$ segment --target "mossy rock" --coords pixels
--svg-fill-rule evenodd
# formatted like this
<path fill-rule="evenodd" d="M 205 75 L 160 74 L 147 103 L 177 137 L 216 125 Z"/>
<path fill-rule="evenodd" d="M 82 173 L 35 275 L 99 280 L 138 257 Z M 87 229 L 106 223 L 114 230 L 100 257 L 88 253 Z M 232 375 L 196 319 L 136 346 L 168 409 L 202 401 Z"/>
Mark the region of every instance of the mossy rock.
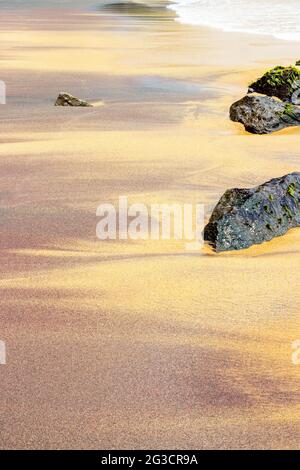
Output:
<path fill-rule="evenodd" d="M 274 132 L 287 127 L 294 126 L 300 126 L 300 107 L 296 106 L 289 102 L 283 102 L 269 96 L 255 95 L 248 95 L 233 104 L 230 109 L 230 117 L 232 121 L 242 123 L 247 131 L 256 134 L 264 134 Z"/>
<path fill-rule="evenodd" d="M 284 101 L 292 101 L 292 96 L 295 91 L 299 88 L 299 84 L 297 84 L 297 80 L 300 80 L 300 69 L 294 66 L 285 67 L 283 66 L 276 66 L 276 67 L 266 72 L 264 75 L 249 86 L 249 93 L 254 92 L 276 97 Z"/>
<path fill-rule="evenodd" d="M 289 229 L 300 226 L 300 173 L 296 172 L 279 178 L 275 178 L 251 189 L 241 188 L 228 189 L 224 194 L 213 211 L 209 221 L 204 230 L 204 239 L 211 244 L 217 252 L 244 249 L 256 244 L 268 241 L 275 237 L 284 235 Z"/>

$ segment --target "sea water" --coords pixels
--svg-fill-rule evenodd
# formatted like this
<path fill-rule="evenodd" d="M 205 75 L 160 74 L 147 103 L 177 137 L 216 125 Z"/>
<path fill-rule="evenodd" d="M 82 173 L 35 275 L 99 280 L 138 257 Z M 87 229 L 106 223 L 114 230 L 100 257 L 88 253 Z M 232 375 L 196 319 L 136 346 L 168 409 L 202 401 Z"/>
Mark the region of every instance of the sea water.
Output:
<path fill-rule="evenodd" d="M 300 41 L 300 0 L 174 0 L 169 8 L 173 9 L 178 15 L 178 21 L 194 25 L 202 25 L 217 28 L 226 31 L 241 32 L 257 34 L 271 35 L 280 39 Z"/>

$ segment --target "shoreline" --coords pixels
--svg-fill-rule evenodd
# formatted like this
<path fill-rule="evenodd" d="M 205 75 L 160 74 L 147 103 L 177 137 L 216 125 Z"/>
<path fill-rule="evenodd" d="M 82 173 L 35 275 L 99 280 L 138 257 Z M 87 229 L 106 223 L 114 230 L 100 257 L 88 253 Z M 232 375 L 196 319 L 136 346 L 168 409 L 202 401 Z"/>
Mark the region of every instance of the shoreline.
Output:
<path fill-rule="evenodd" d="M 169 8 L 176 13 L 177 21 L 182 24 L 199 27 L 206 27 L 211 28 L 217 31 L 221 31 L 227 33 L 249 34 L 254 35 L 264 36 L 282 41 L 300 42 L 300 32 L 299 30 L 296 38 L 294 29 L 284 34 L 281 32 L 271 32 L 254 29 L 255 30 L 245 27 L 229 26 L 224 24 L 225 18 L 224 11 L 223 14 L 223 24 L 216 24 L 216 13 L 214 10 L 214 19 L 209 21 L 205 18 L 209 17 L 209 11 L 205 11 L 205 5 L 202 5 L 201 18 L 198 11 L 193 10 L 194 16 L 190 18 L 186 13 L 190 13 L 190 11 L 197 2 L 184 5 L 182 3 L 174 1 L 170 1 Z M 238 22 L 234 9 L 231 13 L 229 22 L 232 18 L 235 14 L 235 23 Z M 253 28 L 257 27 L 257 23 L 253 22 Z M 216 10 L 218 5 L 214 5 Z M 257 22 L 260 18 L 256 18 Z M 198 12 L 198 18 L 196 18 Z"/>

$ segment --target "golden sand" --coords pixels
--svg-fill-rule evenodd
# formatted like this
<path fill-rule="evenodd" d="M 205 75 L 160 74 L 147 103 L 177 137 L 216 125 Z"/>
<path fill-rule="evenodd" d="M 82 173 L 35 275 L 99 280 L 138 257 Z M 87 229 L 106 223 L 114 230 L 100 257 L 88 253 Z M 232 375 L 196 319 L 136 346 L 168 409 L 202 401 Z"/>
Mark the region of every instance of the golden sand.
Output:
<path fill-rule="evenodd" d="M 7 343 L 7 365 L 0 368 L 1 419 L 0 448 L 157 448 L 299 448 L 300 402 L 300 368 L 291 363 L 291 342 L 300 337 L 299 298 L 300 230 L 293 230 L 283 237 L 238 253 L 215 254 L 208 246 L 200 253 L 187 253 L 180 241 L 121 241 L 101 242 L 96 239 L 96 207 L 102 202 L 117 202 L 119 195 L 127 195 L 130 202 L 157 203 L 205 203 L 208 214 L 227 187 L 250 187 L 276 176 L 299 170 L 299 129 L 294 129 L 267 136 L 252 136 L 228 119 L 228 106 L 245 93 L 247 83 L 271 65 L 293 63 L 299 54 L 299 45 L 267 38 L 181 26 L 168 15 L 159 19 L 131 18 L 60 12 L 60 23 L 67 27 L 55 29 L 55 13 L 38 11 L 22 20 L 9 11 L 9 23 L 1 31 L 1 69 L 8 86 L 8 105 L 0 107 L 2 127 L 0 153 L 1 189 L 1 339 Z M 102 105 L 86 109 L 62 109 L 52 106 L 58 93 L 63 90 Z"/>

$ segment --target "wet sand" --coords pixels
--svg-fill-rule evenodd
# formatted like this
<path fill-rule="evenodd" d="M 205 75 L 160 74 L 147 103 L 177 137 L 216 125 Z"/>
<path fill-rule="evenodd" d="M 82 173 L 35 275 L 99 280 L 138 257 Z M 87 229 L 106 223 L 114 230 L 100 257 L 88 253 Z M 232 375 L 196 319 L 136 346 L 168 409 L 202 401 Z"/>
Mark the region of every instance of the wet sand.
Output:
<path fill-rule="evenodd" d="M 293 230 L 283 237 L 238 253 L 215 254 L 207 245 L 201 253 L 186 253 L 182 241 L 122 241 L 100 242 L 96 237 L 96 207 L 103 202 L 117 203 L 119 195 L 127 195 L 131 203 L 205 203 L 208 216 L 224 190 L 231 187 L 249 187 L 299 169 L 299 129 L 291 129 L 267 136 L 252 136 L 227 118 L 229 105 L 243 95 L 249 82 L 271 65 L 295 63 L 300 45 L 271 38 L 219 32 L 211 29 L 185 26 L 176 23 L 171 12 L 123 16 L 115 12 L 37 10 L 31 11 L 4 11 L 0 26 L 1 78 L 7 82 L 8 103 L 1 107 L 0 166 L 1 256 L 0 337 L 7 345 L 7 366 L 0 366 L 0 448 L 176 449 L 299 448 L 300 422 L 300 367 L 291 363 L 291 342 L 300 337 L 299 296 L 300 230 Z M 53 104 L 59 92 L 64 90 L 96 104 L 92 109 L 55 108 Z"/>

